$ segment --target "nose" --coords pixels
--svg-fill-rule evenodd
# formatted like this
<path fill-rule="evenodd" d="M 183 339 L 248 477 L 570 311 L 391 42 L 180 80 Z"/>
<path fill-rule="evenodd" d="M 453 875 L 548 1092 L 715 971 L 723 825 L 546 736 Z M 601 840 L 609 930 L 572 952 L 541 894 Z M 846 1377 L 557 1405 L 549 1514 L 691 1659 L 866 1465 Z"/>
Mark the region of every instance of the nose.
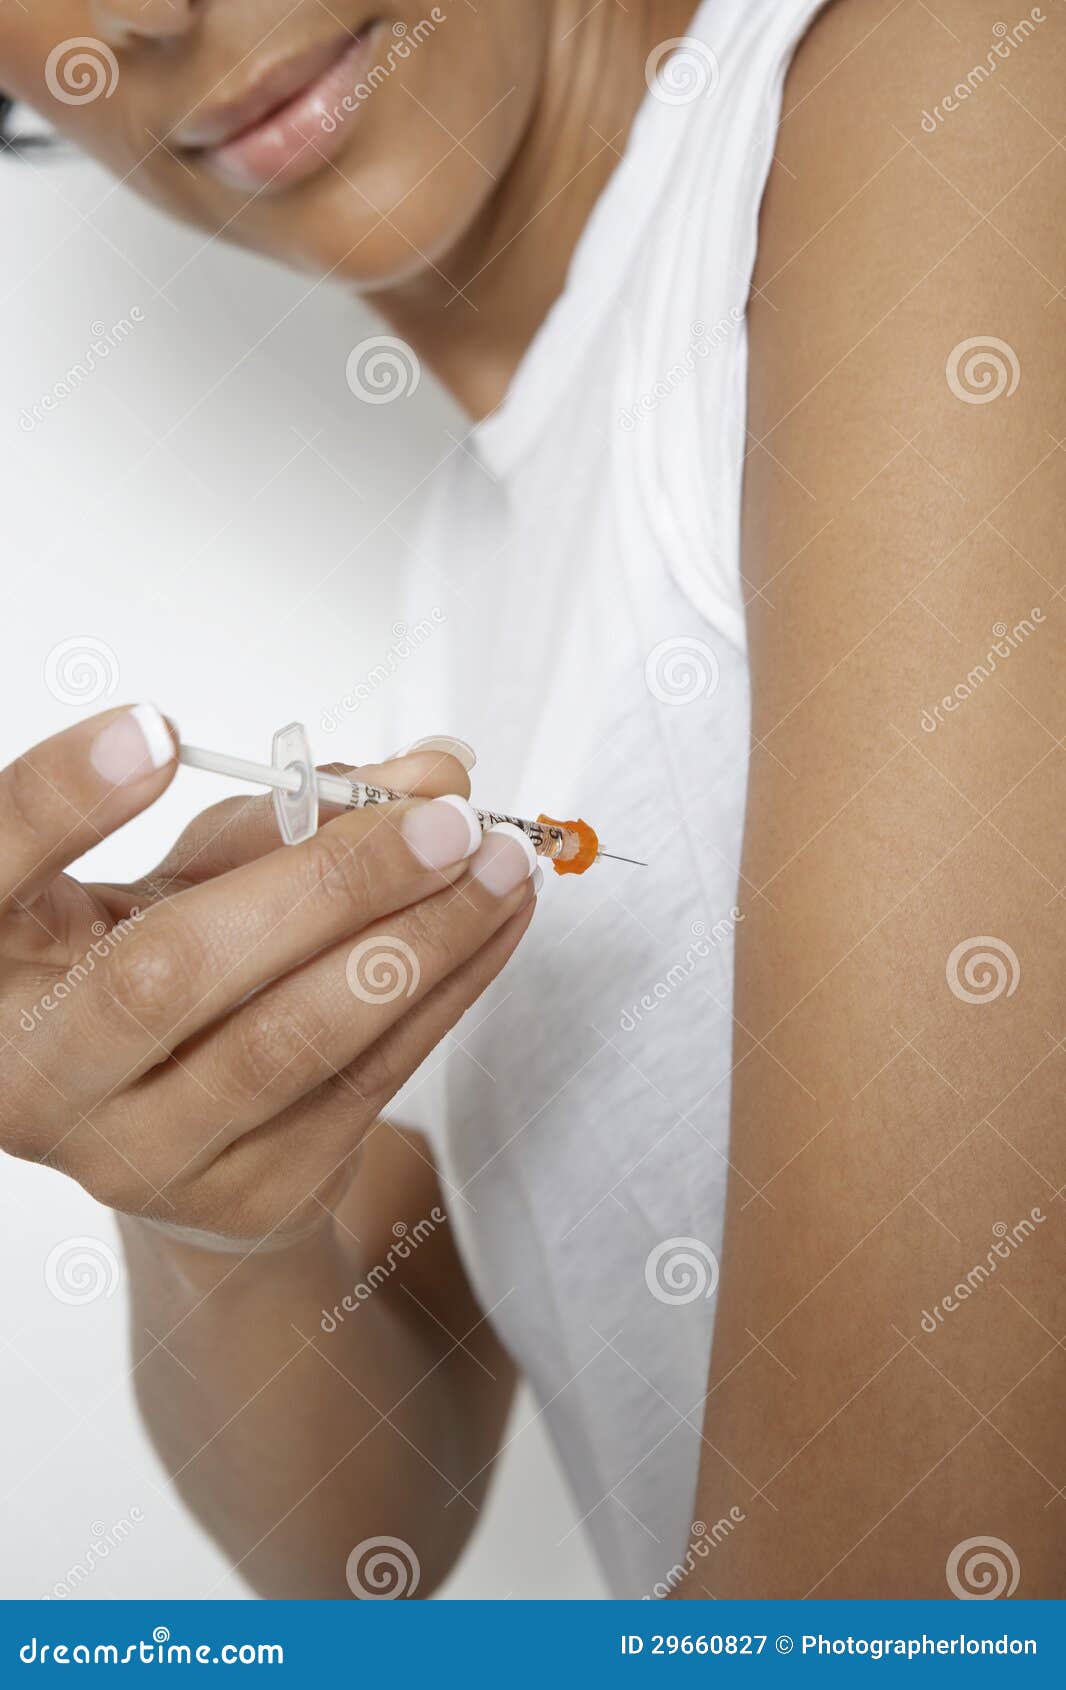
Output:
<path fill-rule="evenodd" d="M 201 0 L 90 0 L 91 15 L 98 34 L 111 46 L 120 48 L 135 39 L 166 41 L 182 36 L 192 29 Z"/>

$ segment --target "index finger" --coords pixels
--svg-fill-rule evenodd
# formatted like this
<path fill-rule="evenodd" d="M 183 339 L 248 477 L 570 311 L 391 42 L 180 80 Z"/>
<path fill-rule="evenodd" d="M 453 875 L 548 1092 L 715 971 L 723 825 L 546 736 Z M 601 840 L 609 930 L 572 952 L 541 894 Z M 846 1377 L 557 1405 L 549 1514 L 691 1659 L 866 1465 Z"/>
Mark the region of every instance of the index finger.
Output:
<path fill-rule="evenodd" d="M 56 1053 L 66 1041 L 100 1056 L 101 1072 L 120 1068 L 127 1081 L 251 995 L 353 932 L 450 887 L 465 871 L 467 861 L 482 843 L 482 824 L 465 800 L 453 794 L 431 800 L 417 798 L 346 811 L 301 844 L 275 850 L 152 906 L 138 926 L 111 950 L 69 1008 L 56 1034 Z"/>
<path fill-rule="evenodd" d="M 196 885 L 263 857 L 281 845 L 271 795 L 232 796 L 202 812 L 185 829 L 163 861 L 145 878 L 143 885 L 157 898 L 175 882 Z M 348 774 L 407 795 L 430 798 L 453 794 L 468 798 L 471 787 L 467 770 L 456 756 L 438 749 L 416 750 L 382 763 L 354 767 L 340 762 L 319 766 L 319 773 Z M 323 821 L 341 813 L 339 806 L 322 804 Z"/>
<path fill-rule="evenodd" d="M 325 767 L 322 772 L 351 774 L 368 783 L 387 787 L 399 793 L 428 797 L 458 795 L 468 799 L 470 792 L 468 766 L 455 753 L 430 743 L 424 747 L 414 748 L 380 763 L 360 765 L 357 769 L 339 762 Z"/>

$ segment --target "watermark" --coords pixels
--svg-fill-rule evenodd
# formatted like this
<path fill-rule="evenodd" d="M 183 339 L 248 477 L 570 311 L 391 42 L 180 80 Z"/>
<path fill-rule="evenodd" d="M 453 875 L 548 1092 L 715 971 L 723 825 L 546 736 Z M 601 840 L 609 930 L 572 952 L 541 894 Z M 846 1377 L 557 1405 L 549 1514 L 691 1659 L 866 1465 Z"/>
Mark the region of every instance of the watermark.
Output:
<path fill-rule="evenodd" d="M 921 127 L 926 133 L 934 134 L 947 117 L 959 109 L 998 69 L 1000 64 L 1028 39 L 1047 18 L 1039 7 L 1033 7 L 1029 14 L 1021 19 L 1012 27 L 999 21 L 991 27 L 994 40 L 985 59 L 972 67 L 965 77 L 930 110 L 922 110 Z"/>
<path fill-rule="evenodd" d="M 351 350 L 346 363 L 346 380 L 353 395 L 365 403 L 376 405 L 388 404 L 399 398 L 411 397 L 418 389 L 421 379 L 421 364 L 414 350 L 404 340 L 388 335 L 366 337 Z"/>
<path fill-rule="evenodd" d="M 692 978 L 699 962 L 710 956 L 713 950 L 727 940 L 744 917 L 739 907 L 734 906 L 727 917 L 720 918 L 708 932 L 705 922 L 697 921 L 690 926 L 693 939 L 681 957 L 647 993 L 620 1014 L 619 1025 L 623 1032 L 633 1032 L 646 1014 L 650 1014 L 676 990 Z"/>
<path fill-rule="evenodd" d="M 692 1525 L 689 1545 L 683 1561 L 673 1565 L 662 1580 L 655 1584 L 641 1600 L 665 1600 L 721 1543 L 731 1536 L 736 1527 L 746 1521 L 747 1515 L 735 1504 L 727 1515 L 713 1523 L 709 1528 L 703 1520 L 695 1520 Z"/>
<path fill-rule="evenodd" d="M 666 39 L 655 46 L 648 55 L 645 64 L 645 82 L 650 93 L 663 104 L 681 106 L 715 93 L 720 79 L 719 61 L 711 48 L 699 38 L 686 36 Z"/>
<path fill-rule="evenodd" d="M 948 1587 L 958 1600 L 992 1600 L 1010 1597 L 1018 1585 L 1020 1574 L 1019 1560 L 1013 1549 L 1002 1539 L 992 1536 L 980 1536 L 962 1541 L 952 1549 L 947 1559 L 945 1571 Z"/>
<path fill-rule="evenodd" d="M 107 1526 L 100 1520 L 91 1524 L 91 1540 L 82 1557 L 69 1568 L 62 1579 L 54 1584 L 39 1600 L 67 1600 L 76 1594 L 95 1569 L 127 1540 L 137 1525 L 143 1522 L 145 1517 L 139 1506 L 132 1506 L 127 1515 Z"/>
<path fill-rule="evenodd" d="M 929 1310 L 923 1309 L 920 1326 L 925 1333 L 934 1334 L 944 1323 L 947 1316 L 955 1312 L 979 1290 L 996 1272 L 1001 1261 L 1007 1261 L 1047 1218 L 1038 1207 L 1035 1207 L 1012 1228 L 1003 1222 L 994 1223 L 992 1230 L 996 1242 L 990 1247 L 983 1262 L 976 1263 L 956 1286 Z"/>
<path fill-rule="evenodd" d="M 954 947 L 947 959 L 945 971 L 949 988 L 955 997 L 968 1004 L 981 1005 L 1014 995 L 1020 979 L 1020 962 L 1015 950 L 1005 941 L 990 935 L 979 935 L 964 940 Z"/>
<path fill-rule="evenodd" d="M 646 1259 L 644 1272 L 645 1282 L 652 1295 L 663 1304 L 682 1305 L 711 1298 L 717 1289 L 719 1277 L 719 1263 L 709 1246 L 701 1240 L 690 1237 L 674 1237 L 666 1240 L 655 1246 Z"/>
<path fill-rule="evenodd" d="M 691 338 L 685 352 L 656 382 L 630 405 L 623 407 L 618 416 L 619 426 L 627 432 L 633 431 L 644 417 L 651 414 L 691 376 L 699 360 L 708 358 L 744 319 L 744 306 L 735 305 L 710 329 L 700 322 L 690 325 Z"/>
<path fill-rule="evenodd" d="M 193 1665 L 283 1665 L 285 1660 L 283 1645 L 276 1643 L 202 1643 L 192 1644 L 172 1642 L 170 1630 L 165 1626 L 155 1626 L 150 1637 L 131 1642 L 52 1643 L 33 1637 L 19 1648 L 19 1659 L 23 1664 L 113 1666 L 130 1664 Z"/>
<path fill-rule="evenodd" d="M 77 1236 L 61 1241 L 50 1252 L 44 1265 L 44 1277 L 47 1288 L 58 1301 L 71 1306 L 82 1306 L 113 1295 L 120 1281 L 120 1266 L 115 1252 L 104 1240 L 90 1236 Z"/>
<path fill-rule="evenodd" d="M 103 960 L 133 931 L 146 912 L 135 906 L 128 916 L 109 928 L 106 922 L 99 920 L 92 922 L 92 931 L 97 936 L 84 954 L 74 962 L 64 975 L 34 1004 L 20 1012 L 19 1025 L 24 1032 L 31 1033 L 41 1024 L 45 1016 L 70 997 L 79 985 L 92 974 L 98 961 Z"/>
<path fill-rule="evenodd" d="M 434 1206 L 427 1217 L 421 1219 L 412 1228 L 402 1221 L 394 1223 L 392 1229 L 395 1242 L 389 1246 L 383 1261 L 378 1263 L 331 1310 L 321 1309 L 320 1324 L 322 1331 L 328 1334 L 336 1332 L 348 1314 L 355 1312 L 388 1280 L 447 1219 L 446 1213 L 438 1206 Z"/>
<path fill-rule="evenodd" d="M 61 703 L 80 706 L 94 703 L 113 694 L 118 684 L 119 666 L 117 655 L 107 643 L 93 636 L 79 635 L 65 639 L 51 649 L 45 661 L 44 678 L 49 692 Z"/>
<path fill-rule="evenodd" d="M 412 1547 L 403 1540 L 388 1536 L 381 1536 L 362 1541 L 351 1551 L 346 1564 L 346 1580 L 354 1595 L 362 1600 L 393 1600 L 413 1597 L 420 1581 L 421 1571 L 419 1559 Z"/>
<path fill-rule="evenodd" d="M 720 668 L 717 655 L 707 642 L 695 636 L 675 636 L 662 641 L 649 653 L 644 666 L 645 682 L 652 695 L 660 702 L 671 705 L 685 705 L 702 698 L 713 696 L 720 683 Z"/>
<path fill-rule="evenodd" d="M 963 680 L 931 708 L 924 708 L 919 721 L 923 732 L 934 733 L 939 725 L 944 725 L 945 715 L 953 713 L 967 700 L 996 672 L 999 662 L 1005 662 L 1036 630 L 1037 626 L 1046 619 L 1042 607 L 1033 607 L 1028 615 L 1022 618 L 1012 627 L 1001 619 L 992 625 L 993 641 L 984 658 L 974 665 Z"/>
<path fill-rule="evenodd" d="M 392 935 L 370 935 L 357 944 L 349 954 L 346 965 L 346 979 L 352 995 L 364 1003 L 383 1005 L 393 1002 L 402 996 L 411 997 L 418 987 L 421 971 L 417 955 L 407 941 Z"/>
<path fill-rule="evenodd" d="M 392 630 L 393 639 L 383 660 L 373 666 L 351 691 L 334 704 L 325 708 L 320 715 L 320 727 L 324 733 L 334 733 L 346 716 L 354 714 L 373 697 L 374 693 L 398 672 L 412 655 L 424 645 L 447 619 L 446 613 L 438 606 L 434 606 L 428 615 L 411 626 L 404 622 L 393 623 Z"/>
<path fill-rule="evenodd" d="M 950 391 L 966 404 L 981 405 L 991 403 L 1003 396 L 1010 397 L 1018 388 L 1021 374 L 1018 356 L 1010 344 L 993 335 L 978 335 L 962 340 L 951 349 L 946 360 L 945 373 Z"/>
<path fill-rule="evenodd" d="M 90 323 L 91 343 L 79 360 L 68 368 L 63 377 L 33 404 L 20 410 L 18 417 L 19 430 L 30 433 L 45 421 L 65 400 L 73 395 L 115 349 L 122 345 L 137 326 L 147 320 L 141 306 L 131 306 L 127 315 L 119 318 L 109 327 L 98 321 Z"/>
<path fill-rule="evenodd" d="M 434 6 L 426 17 L 411 27 L 401 21 L 392 25 L 392 39 L 383 60 L 376 63 L 356 85 L 328 112 L 321 117 L 321 129 L 329 135 L 336 130 L 343 116 L 350 114 L 369 99 L 373 94 L 425 40 L 432 36 L 438 26 L 446 20 L 447 15 L 439 6 Z"/>
<path fill-rule="evenodd" d="M 114 92 L 119 78 L 119 66 L 114 53 L 108 45 L 95 37 L 73 37 L 59 43 L 48 55 L 45 66 L 45 80 L 48 91 L 58 102 L 74 107 L 93 102 L 99 97 L 110 98 Z"/>

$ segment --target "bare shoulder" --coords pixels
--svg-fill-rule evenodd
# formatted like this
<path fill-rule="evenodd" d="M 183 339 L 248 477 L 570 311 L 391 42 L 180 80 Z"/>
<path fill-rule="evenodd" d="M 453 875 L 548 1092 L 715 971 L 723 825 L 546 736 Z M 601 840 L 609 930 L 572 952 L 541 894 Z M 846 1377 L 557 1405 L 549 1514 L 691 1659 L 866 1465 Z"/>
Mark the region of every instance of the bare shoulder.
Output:
<path fill-rule="evenodd" d="M 1047 429 L 1063 434 L 1066 388 L 1060 349 L 1066 336 L 1066 7 L 1054 0 L 1005 25 L 1000 0 L 834 0 L 816 20 L 793 62 L 762 219 L 752 315 L 751 427 L 755 440 L 769 440 L 804 486 L 793 491 L 810 506 L 828 484 L 850 496 L 920 427 L 938 435 L 943 456 L 935 462 L 970 497 L 975 467 L 985 492 L 985 459 L 997 459 L 996 491 L 1006 490 L 1029 465 L 1032 440 Z M 1006 366 L 1011 397 L 1024 367 L 1024 392 L 1017 405 L 990 403 L 990 365 L 971 357 L 982 334 Z M 832 443 L 809 423 L 825 415 L 842 422 Z M 773 458 L 755 451 L 750 466 L 759 475 Z M 958 347 L 958 378 L 953 386 L 948 361 Z M 979 403 L 963 410 L 956 386 Z"/>
<path fill-rule="evenodd" d="M 835 0 L 818 18 L 793 64 L 763 216 L 753 298 L 743 562 L 749 597 L 754 732 L 738 949 L 731 1189 L 698 1512 L 707 1520 L 739 1502 L 749 1521 L 715 1579 L 714 1595 L 935 1596 L 958 1594 L 963 1545 L 982 1534 L 1004 1545 L 1004 1582 L 1023 1596 L 1062 1596 L 1066 1435 L 1061 1414 L 1066 1314 L 1066 554 L 1066 8 L 1056 0 L 1010 15 L 997 0 Z"/>
<path fill-rule="evenodd" d="M 913 739 L 924 711 L 951 689 L 960 659 L 964 676 L 998 628 L 1040 608 L 1053 635 L 1036 643 L 1028 667 L 1027 703 L 1057 736 L 1066 725 L 1062 672 L 1050 660 L 1062 647 L 1063 521 L 1066 516 L 1066 104 L 1066 5 L 1053 0 L 1004 25 L 997 0 L 836 0 L 818 18 L 794 61 L 763 213 L 753 296 L 744 557 L 756 661 L 762 642 L 804 633 L 787 664 L 766 663 L 762 694 L 769 716 L 795 733 L 861 675 L 895 673 L 891 696 L 871 695 L 857 730 L 860 754 L 890 749 L 894 728 Z M 987 697 L 957 734 L 949 774 L 981 755 L 971 737 L 990 716 Z M 1034 727 L 1020 706 L 995 713 L 1025 740 Z M 988 766 L 963 782 L 971 796 L 991 797 Z M 827 770 L 821 798 L 830 805 L 843 795 Z"/>
<path fill-rule="evenodd" d="M 794 62 L 762 222 L 753 300 L 744 552 L 761 752 L 776 752 L 771 810 L 753 836 L 759 874 L 776 872 L 796 850 L 798 828 L 821 827 L 883 765 L 904 815 L 920 813 L 898 779 L 908 767 L 928 787 L 930 815 L 958 803 L 1010 807 L 1027 838 L 1044 814 L 1031 800 L 1039 787 L 1048 831 L 1042 868 L 1057 891 L 1066 865 L 1051 796 L 1066 797 L 1063 779 L 1066 461 L 1066 151 L 1057 136 L 1066 125 L 1066 5 L 1050 2 L 1002 31 L 994 0 L 836 0 L 819 17 Z M 989 671 L 990 687 L 969 686 L 974 667 Z"/>

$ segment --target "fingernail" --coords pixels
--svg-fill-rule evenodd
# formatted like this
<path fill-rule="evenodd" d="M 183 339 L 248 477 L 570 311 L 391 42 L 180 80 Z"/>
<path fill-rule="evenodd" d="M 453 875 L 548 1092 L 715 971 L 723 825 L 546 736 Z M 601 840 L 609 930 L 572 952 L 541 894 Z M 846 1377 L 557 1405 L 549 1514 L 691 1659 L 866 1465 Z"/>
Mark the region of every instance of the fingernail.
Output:
<path fill-rule="evenodd" d="M 427 868 L 438 869 L 460 862 L 476 851 L 482 840 L 481 824 L 471 806 L 458 795 L 445 795 L 408 810 L 401 820 L 401 831 L 412 852 Z"/>
<path fill-rule="evenodd" d="M 401 750 L 392 754 L 388 761 L 397 760 L 401 757 L 420 751 L 439 751 L 455 758 L 468 773 L 475 765 L 477 760 L 475 751 L 468 743 L 458 738 L 449 736 L 430 736 L 416 741 Z"/>
<path fill-rule="evenodd" d="M 141 704 L 125 711 L 110 721 L 95 737 L 89 751 L 90 762 L 106 782 L 116 786 L 135 781 L 169 764 L 176 757 L 174 742 L 162 714 L 151 704 Z"/>
<path fill-rule="evenodd" d="M 532 875 L 537 866 L 537 857 L 532 844 L 523 831 L 510 823 L 500 823 L 487 830 L 482 844 L 471 862 L 471 876 L 479 881 L 488 891 L 497 896 L 503 896 L 514 890 Z"/>
<path fill-rule="evenodd" d="M 538 896 L 542 889 L 544 882 L 544 876 L 542 867 L 538 864 L 532 877 L 533 895 Z"/>

